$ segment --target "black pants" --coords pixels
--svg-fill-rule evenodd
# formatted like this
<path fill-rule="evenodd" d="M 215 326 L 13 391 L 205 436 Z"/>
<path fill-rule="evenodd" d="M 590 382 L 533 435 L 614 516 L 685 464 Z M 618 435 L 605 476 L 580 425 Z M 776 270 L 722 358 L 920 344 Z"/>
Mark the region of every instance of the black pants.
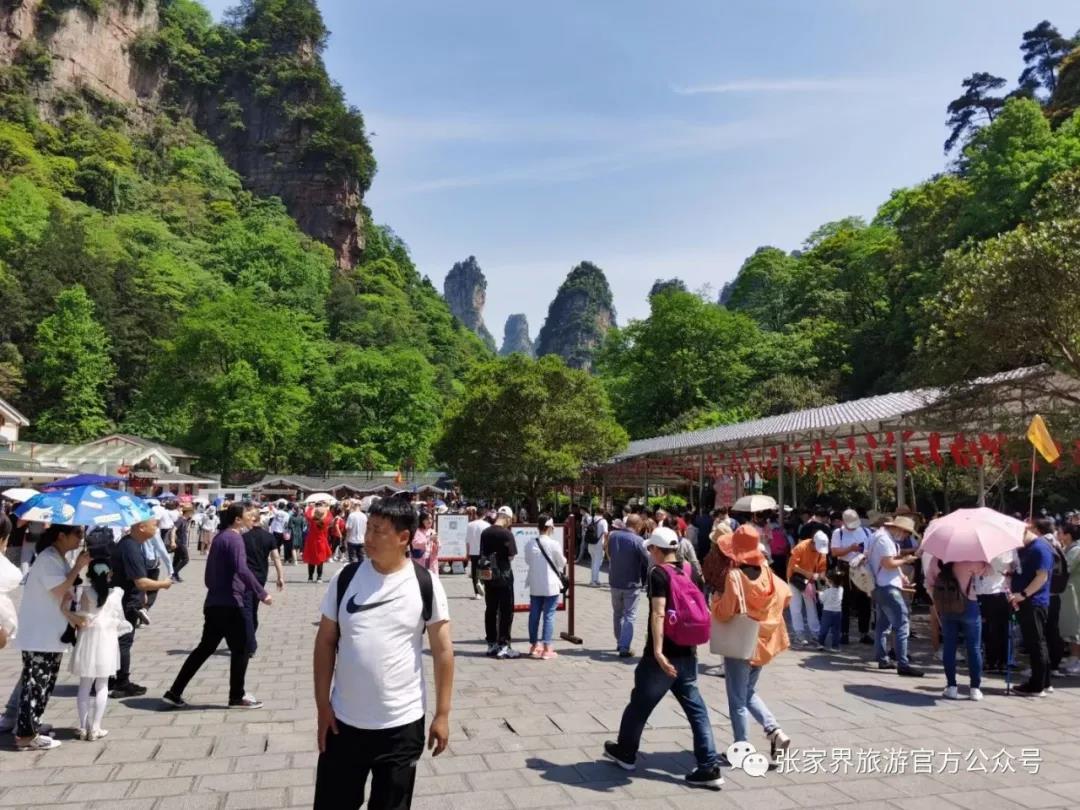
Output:
<path fill-rule="evenodd" d="M 1032 673 L 1028 685 L 1041 691 L 1050 685 L 1049 654 L 1045 636 L 1048 608 L 1033 605 L 1029 599 L 1025 599 L 1019 605 L 1017 613 L 1024 645 L 1030 659 Z"/>
<path fill-rule="evenodd" d="M 284 543 L 284 554 L 283 558 L 286 563 L 295 563 L 295 558 L 294 543 L 290 534 L 289 538 Z"/>
<path fill-rule="evenodd" d="M 1050 671 L 1057 671 L 1064 656 L 1066 646 L 1060 635 L 1059 624 L 1061 605 L 1061 596 L 1052 594 L 1050 598 L 1050 603 L 1047 618 L 1045 635 L 1047 643 L 1049 667 Z"/>
<path fill-rule="evenodd" d="M 205 606 L 204 611 L 204 626 L 201 640 L 185 661 L 170 690 L 173 695 L 180 697 L 188 683 L 206 661 L 217 649 L 221 641 L 225 640 L 231 655 L 230 668 L 229 703 L 241 701 L 245 694 L 244 683 L 248 661 L 246 624 L 241 607 Z"/>
<path fill-rule="evenodd" d="M 787 566 L 789 555 L 786 554 L 782 555 L 774 555 L 770 566 L 776 576 L 785 581 L 787 578 Z"/>
<path fill-rule="evenodd" d="M 861 636 L 869 635 L 872 606 L 871 597 L 859 589 L 851 585 L 849 574 L 850 567 L 846 562 L 838 561 L 838 570 L 841 575 L 841 582 L 843 589 L 841 629 L 842 640 L 849 639 L 850 618 L 853 611 L 856 615 L 858 631 Z"/>
<path fill-rule="evenodd" d="M 148 610 L 153 606 L 156 601 L 158 594 L 158 590 L 152 590 L 147 592 L 146 593 L 146 600 L 145 609 Z M 153 567 L 147 567 L 147 577 L 155 582 L 159 579 L 160 571 L 160 565 L 156 565 Z"/>
<path fill-rule="evenodd" d="M 317 579 L 321 579 L 323 574 L 323 565 L 314 566 L 314 565 L 308 564 L 308 581 L 310 582 L 317 578 Z"/>
<path fill-rule="evenodd" d="M 313 809 L 318 810 L 358 810 L 363 802 L 368 774 L 373 780 L 366 810 L 409 810 L 416 778 L 416 765 L 423 752 L 425 727 L 422 718 L 407 725 L 389 729 L 371 730 L 359 729 L 337 721 L 338 734 L 328 732 L 325 751 L 319 755 Z"/>
<path fill-rule="evenodd" d="M 348 562 L 361 562 L 364 558 L 364 548 L 363 544 L 356 544 L 348 543 L 346 545 Z"/>
<path fill-rule="evenodd" d="M 186 545 L 177 544 L 173 554 L 173 564 L 174 576 L 179 574 L 181 570 L 189 561 L 189 553 Z"/>
<path fill-rule="evenodd" d="M 473 589 L 475 594 L 483 595 L 484 588 L 480 585 L 478 563 L 479 555 L 469 555 L 469 559 Z"/>
<path fill-rule="evenodd" d="M 1005 668 L 1006 660 L 1011 609 L 1008 603 L 1008 595 L 1004 593 L 978 595 L 982 624 L 982 636 L 984 647 L 984 669 L 988 670 Z"/>
<path fill-rule="evenodd" d="M 513 584 L 492 586 L 488 584 L 485 590 L 485 598 L 486 602 L 485 619 L 486 640 L 490 644 L 506 645 L 510 643 L 511 629 L 513 618 Z"/>
<path fill-rule="evenodd" d="M 245 592 L 245 605 L 243 609 L 244 614 L 245 628 L 247 639 L 246 649 L 249 655 L 254 655 L 257 650 L 257 642 L 256 637 L 258 626 L 258 614 L 259 601 L 258 596 L 252 592 Z"/>
<path fill-rule="evenodd" d="M 112 686 L 118 685 L 122 686 L 128 684 L 130 679 L 131 651 L 135 636 L 135 629 L 118 637 L 120 664 Z M 133 611 L 125 609 L 125 618 L 135 628 L 139 619 Z"/>
<path fill-rule="evenodd" d="M 15 732 L 17 737 L 32 738 L 37 736 L 43 715 L 55 686 L 62 659 L 63 653 L 22 651 L 23 668 L 20 682 L 21 690 Z"/>

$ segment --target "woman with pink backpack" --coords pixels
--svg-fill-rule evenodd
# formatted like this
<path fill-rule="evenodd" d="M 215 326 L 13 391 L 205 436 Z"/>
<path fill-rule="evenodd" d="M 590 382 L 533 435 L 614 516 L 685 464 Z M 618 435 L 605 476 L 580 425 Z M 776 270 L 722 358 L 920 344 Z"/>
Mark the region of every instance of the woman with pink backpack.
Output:
<path fill-rule="evenodd" d="M 716 549 L 732 562 L 722 592 L 712 594 L 711 615 L 723 628 L 714 638 L 713 651 L 724 654 L 725 682 L 734 742 L 748 742 L 748 720 L 751 715 L 761 725 L 770 744 L 770 754 L 774 761 L 778 751 L 785 751 L 791 742 L 757 691 L 762 668 L 790 645 L 783 613 L 791 598 L 790 587 L 769 568 L 760 547 L 760 535 L 753 525 L 742 525 L 733 534 L 718 538 Z M 752 627 L 756 638 L 751 638 L 746 657 L 734 657 L 717 647 L 731 646 L 735 636 Z M 740 624 L 738 631 L 730 622 L 734 620 Z"/>
<path fill-rule="evenodd" d="M 723 782 L 720 771 L 720 757 L 716 751 L 707 708 L 697 686 L 698 661 L 696 647 L 709 641 L 710 619 L 703 593 L 691 577 L 689 565 L 677 561 L 679 538 L 674 530 L 662 526 L 655 529 L 645 544 L 653 565 L 648 575 L 649 616 L 646 645 L 636 670 L 633 690 L 621 720 L 618 740 L 604 743 L 604 756 L 626 771 L 635 771 L 637 754 L 644 729 L 651 713 L 669 691 L 677 699 L 691 725 L 694 755 L 698 767 L 684 778 L 688 786 L 719 789 Z"/>

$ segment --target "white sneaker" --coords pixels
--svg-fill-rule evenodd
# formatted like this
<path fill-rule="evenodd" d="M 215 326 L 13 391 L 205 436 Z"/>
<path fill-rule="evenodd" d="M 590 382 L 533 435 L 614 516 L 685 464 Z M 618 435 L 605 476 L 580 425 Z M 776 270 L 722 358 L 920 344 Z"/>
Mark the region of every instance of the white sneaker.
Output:
<path fill-rule="evenodd" d="M 474 600 L 480 600 L 484 598 L 483 594 L 475 593 L 473 597 Z"/>
<path fill-rule="evenodd" d="M 979 701 L 983 700 L 984 696 L 982 692 L 979 688 L 972 687 L 969 692 L 969 700 L 975 701 Z"/>
<path fill-rule="evenodd" d="M 520 654 L 507 644 L 500 648 L 495 658 L 502 660 L 514 660 L 519 658 Z"/>
<path fill-rule="evenodd" d="M 92 729 L 87 735 L 86 739 L 89 741 L 96 741 L 101 739 L 107 736 L 109 732 L 103 729 Z"/>
<path fill-rule="evenodd" d="M 945 699 L 956 700 L 960 699 L 960 697 L 957 686 L 947 686 L 943 692 L 942 695 Z"/>
<path fill-rule="evenodd" d="M 17 751 L 37 751 L 50 750 L 60 746 L 61 742 L 51 737 L 39 734 L 26 744 L 17 744 Z"/>

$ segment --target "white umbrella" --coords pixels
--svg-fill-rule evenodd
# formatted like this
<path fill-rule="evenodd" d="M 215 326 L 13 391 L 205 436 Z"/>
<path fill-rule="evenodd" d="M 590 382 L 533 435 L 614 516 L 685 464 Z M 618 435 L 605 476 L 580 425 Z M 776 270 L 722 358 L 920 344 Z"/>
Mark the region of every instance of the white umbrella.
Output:
<path fill-rule="evenodd" d="M 777 503 L 772 497 L 764 495 L 756 494 L 742 497 L 736 501 L 730 510 L 735 512 L 754 513 L 766 511 L 771 511 L 777 509 Z"/>
<path fill-rule="evenodd" d="M 328 503 L 334 503 L 335 499 L 330 493 L 313 493 L 305 499 L 305 504 Z"/>
<path fill-rule="evenodd" d="M 360 507 L 363 512 L 368 512 L 374 503 L 380 500 L 379 496 L 375 495 L 369 495 L 360 500 Z"/>
<path fill-rule="evenodd" d="M 39 493 L 37 490 L 30 488 L 19 488 L 17 487 L 8 489 L 0 493 L 0 497 L 19 503 L 25 502 Z"/>

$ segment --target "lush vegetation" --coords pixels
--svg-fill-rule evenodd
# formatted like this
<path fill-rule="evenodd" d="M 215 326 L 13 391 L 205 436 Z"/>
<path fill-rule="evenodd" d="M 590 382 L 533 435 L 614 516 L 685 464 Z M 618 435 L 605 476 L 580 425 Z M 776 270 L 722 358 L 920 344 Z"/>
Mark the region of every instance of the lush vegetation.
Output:
<path fill-rule="evenodd" d="M 128 121 L 128 111 L 87 91 L 60 97 L 43 119 L 29 98 L 35 82 L 47 77 L 48 62 L 32 44 L 0 76 L 0 290 L 6 314 L 0 322 L 0 394 L 13 400 L 34 421 L 27 438 L 79 442 L 115 427 L 191 447 L 211 470 L 389 468 L 404 463 L 427 465 L 439 417 L 469 368 L 487 354 L 477 339 L 455 321 L 431 284 L 416 271 L 404 243 L 387 228 L 366 225 L 364 253 L 352 271 L 339 271 L 330 249 L 302 234 L 278 200 L 256 198 L 178 108 L 168 109 L 150 123 Z M 220 76 L 222 53 L 241 50 L 268 83 L 290 81 L 269 54 L 282 45 L 273 35 L 283 30 L 319 45 L 326 36 L 311 2 L 245 2 L 228 26 L 212 26 L 203 8 L 187 0 L 167 3 L 161 39 L 140 44 L 178 67 L 170 85 L 179 99 L 181 82 Z M 367 182 L 373 168 L 361 121 L 344 107 L 337 89 L 318 81 L 319 68 L 299 80 L 316 106 L 337 111 L 324 120 L 324 145 Z M 338 149 L 336 138 L 346 138 L 355 149 Z"/>
<path fill-rule="evenodd" d="M 583 467 L 606 460 L 626 443 L 626 434 L 615 420 L 601 383 L 586 372 L 569 368 L 560 358 L 548 356 L 535 360 L 516 354 L 478 365 L 466 381 L 464 392 L 450 404 L 435 446 L 435 455 L 453 470 L 463 490 L 478 496 L 525 497 L 535 515 L 539 497 L 553 485 L 573 483 L 581 476 Z"/>
<path fill-rule="evenodd" d="M 821 225 L 795 253 L 764 246 L 748 259 L 716 305 L 669 281 L 654 284 L 650 318 L 609 333 L 599 368 L 620 419 L 634 437 L 700 427 L 923 384 L 945 384 L 1030 363 L 1049 362 L 1074 374 L 1080 373 L 1080 332 L 1076 320 L 1080 291 L 1080 118 L 1061 96 L 1075 79 L 1057 81 L 1069 49 L 1075 44 L 1044 22 L 1022 37 L 1024 68 L 1016 90 L 1005 94 L 1006 80 L 978 73 L 964 81 L 964 95 L 949 107 L 950 145 L 960 148 L 949 170 L 914 187 L 896 190 L 869 223 L 855 217 Z"/>

